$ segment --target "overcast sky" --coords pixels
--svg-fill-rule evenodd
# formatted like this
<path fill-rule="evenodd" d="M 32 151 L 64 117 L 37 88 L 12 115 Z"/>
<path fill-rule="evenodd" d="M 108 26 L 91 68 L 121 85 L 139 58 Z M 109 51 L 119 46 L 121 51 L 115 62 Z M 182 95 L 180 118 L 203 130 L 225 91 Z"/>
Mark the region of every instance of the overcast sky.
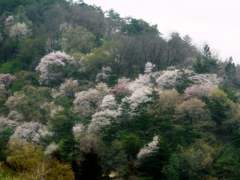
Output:
<path fill-rule="evenodd" d="M 213 53 L 219 53 L 219 58 L 223 60 L 232 56 L 235 63 L 240 64 L 240 0 L 165 0 L 149 0 L 145 1 L 141 0 L 84 0 L 85 3 L 90 4 L 94 4 L 101 7 L 104 11 L 112 8 L 123 17 L 130 16 L 137 19 L 142 19 L 152 24 L 158 24 L 158 30 L 162 33 L 164 38 L 167 38 L 171 32 L 178 32 L 182 37 L 187 34 L 193 39 L 193 43 L 200 47 L 205 43 L 207 43 Z"/>

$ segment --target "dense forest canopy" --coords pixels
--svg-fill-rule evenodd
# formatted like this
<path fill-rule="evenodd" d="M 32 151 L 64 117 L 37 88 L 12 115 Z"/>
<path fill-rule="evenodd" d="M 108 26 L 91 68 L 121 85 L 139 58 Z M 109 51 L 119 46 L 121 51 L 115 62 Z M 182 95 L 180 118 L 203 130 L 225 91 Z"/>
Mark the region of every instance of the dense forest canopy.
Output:
<path fill-rule="evenodd" d="M 123 17 L 112 9 L 105 12 L 99 7 L 89 5 L 81 1 L 76 2 L 63 0 L 0 0 L 0 7 L 0 179 L 9 180 L 46 179 L 87 180 L 116 179 L 143 180 L 158 179 L 169 180 L 204 179 L 209 180 L 238 179 L 240 164 L 239 156 L 240 140 L 240 103 L 239 99 L 240 75 L 240 66 L 234 64 L 231 57 L 223 62 L 211 53 L 211 48 L 206 44 L 200 49 L 194 46 L 189 35 L 182 36 L 177 32 L 173 32 L 168 40 L 164 39 L 158 26 L 133 17 Z"/>

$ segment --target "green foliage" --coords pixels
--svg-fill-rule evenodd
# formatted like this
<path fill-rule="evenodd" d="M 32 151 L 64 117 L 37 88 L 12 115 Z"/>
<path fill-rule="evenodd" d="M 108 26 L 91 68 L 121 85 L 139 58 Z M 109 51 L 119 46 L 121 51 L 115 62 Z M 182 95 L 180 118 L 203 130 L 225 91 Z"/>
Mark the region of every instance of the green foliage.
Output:
<path fill-rule="evenodd" d="M 81 180 L 101 180 L 102 178 L 102 167 L 100 163 L 101 163 L 101 158 L 97 152 L 96 152 L 92 149 L 89 150 L 91 151 L 84 152 L 82 156 L 83 160 L 80 164 L 81 164 L 80 169 L 81 169 L 80 174 L 81 174 L 80 177 Z"/>
<path fill-rule="evenodd" d="M 171 153 L 171 156 L 169 160 L 169 164 L 166 168 L 165 172 L 164 172 L 166 176 L 167 179 L 176 180 L 180 179 L 179 178 L 179 172 L 178 174 L 179 166 L 179 160 L 177 154 L 173 153 L 172 155 Z"/>
<path fill-rule="evenodd" d="M 141 19 L 128 18 L 127 21 L 130 22 L 124 25 L 123 26 L 121 30 L 122 33 L 128 35 L 137 35 L 145 33 L 149 33 L 155 35 L 159 35 L 160 33 L 157 28 L 157 25 L 150 25 L 150 24 L 146 22 Z"/>
<path fill-rule="evenodd" d="M 201 57 L 198 57 L 195 64 L 193 64 L 193 68 L 196 73 L 203 73 L 201 74 L 208 73 L 216 73 L 218 71 L 219 67 L 218 62 L 217 60 L 212 58 L 211 56 L 211 52 L 209 47 L 207 46 L 209 45 L 205 45 L 204 47 L 204 51 L 202 59 Z"/>
<path fill-rule="evenodd" d="M 65 140 L 64 139 L 69 137 L 73 138 L 72 131 L 73 126 L 78 122 L 81 122 L 81 120 L 77 115 L 76 113 L 69 111 L 71 110 L 64 109 L 64 110 L 57 112 L 54 116 L 49 119 L 49 123 L 51 124 L 50 129 L 54 134 L 57 134 L 57 136 L 53 135 L 52 138 L 53 141 L 57 143 L 61 140 Z"/>
<path fill-rule="evenodd" d="M 227 97 L 235 103 L 237 103 L 239 100 L 240 96 L 238 94 L 237 96 L 237 91 L 226 85 L 222 85 L 224 86 L 219 86 L 219 89 L 223 91 L 227 94 Z"/>
<path fill-rule="evenodd" d="M 77 143 L 72 134 L 69 134 L 69 135 L 59 141 L 59 148 L 62 153 L 62 157 L 64 161 L 70 161 L 75 154 L 77 149 L 76 147 Z"/>
<path fill-rule="evenodd" d="M 177 84 L 175 88 L 180 94 L 183 94 L 185 89 L 193 84 L 194 82 L 188 78 L 188 76 L 184 71 L 183 74 L 182 73 L 181 78 L 177 78 Z"/>
<path fill-rule="evenodd" d="M 84 54 L 90 53 L 93 48 L 95 47 L 94 43 L 94 39 L 95 39 L 94 35 L 85 28 L 81 26 L 77 26 L 74 28 L 70 27 L 63 36 L 64 39 L 65 37 L 65 41 L 63 41 L 63 50 L 71 54 L 80 52 Z M 100 43 L 99 41 L 98 43 Z"/>
<path fill-rule="evenodd" d="M 146 61 L 155 64 L 156 70 L 165 69 L 169 66 L 189 67 L 193 64 L 193 69 L 198 73 L 218 73 L 219 61 L 212 57 L 210 49 L 207 44 L 200 54 L 192 44 L 189 35 L 182 38 L 178 32 L 172 33 L 168 41 L 160 37 L 160 33 L 156 25 L 152 25 L 141 19 L 129 18 L 121 18 L 119 14 L 109 9 L 107 16 L 98 6 L 89 6 L 82 1 L 78 4 L 65 0 L 0 0 L 0 73 L 9 73 L 17 77 L 10 89 L 0 85 L 0 109 L 1 117 L 0 128 L 5 127 L 7 122 L 11 128 L 16 124 L 28 121 L 39 122 L 48 127 L 52 134 L 41 137 L 40 144 L 46 147 L 53 142 L 57 143 L 59 149 L 55 151 L 48 157 L 43 154 L 43 148 L 32 143 L 22 145 L 13 142 L 9 143 L 8 149 L 6 145 L 12 133 L 10 127 L 0 131 L 0 161 L 7 160 L 0 163 L 0 179 L 65 179 L 69 180 L 73 179 L 73 173 L 70 168 L 75 172 L 75 179 L 110 179 L 109 172 L 116 172 L 117 178 L 130 179 L 167 179 L 171 180 L 202 179 L 239 179 L 240 157 L 239 151 L 240 145 L 239 116 L 239 97 L 236 90 L 232 89 L 239 86 L 239 72 L 231 57 L 226 63 L 222 63 L 222 73 L 226 75 L 222 86 L 201 99 L 185 101 L 183 93 L 185 89 L 193 84 L 188 75 L 183 70 L 181 77 L 177 79 L 176 91 L 166 91 L 153 85 L 153 91 L 149 96 L 153 101 L 146 103 L 139 103 L 134 115 L 130 111 L 131 103 L 122 101 L 123 97 L 132 95 L 127 83 L 118 87 L 117 81 L 121 76 L 133 79 L 143 72 Z M 87 91 L 95 86 L 96 75 L 103 69 L 110 66 L 111 70 L 105 73 L 108 77 L 103 80 L 107 84 L 121 109 L 121 115 L 115 119 L 110 119 L 110 124 L 93 135 L 86 128 L 78 143 L 73 134 L 73 128 L 76 124 L 80 123 L 87 127 L 91 118 L 85 119 L 75 112 L 73 102 L 76 92 Z M 42 87 L 38 80 L 38 75 L 35 70 L 41 58 L 53 50 L 68 51 L 75 59 L 70 63 L 64 68 L 56 67 L 62 75 L 56 78 L 57 83 L 50 83 L 49 87 Z M 60 84 L 64 78 L 78 80 L 77 88 L 69 85 L 67 97 L 60 96 L 52 98 L 52 88 L 61 90 Z M 155 135 L 159 136 L 158 150 L 148 154 L 142 158 L 137 158 L 140 149 L 150 142 Z M 23 21 L 27 26 L 30 33 L 26 36 L 16 37 L 10 37 L 10 30 L 13 24 Z M 22 122 L 14 122 L 14 117 L 8 112 L 15 111 L 23 116 Z M 93 103 L 97 112 L 106 109 L 96 107 L 101 104 L 101 97 L 98 103 Z M 151 80 L 158 77 L 162 73 L 152 73 Z M 8 158 L 4 154 L 4 150 L 8 150 Z M 73 164 L 63 164 L 64 160 Z M 3 170 L 4 163 L 8 171 Z M 10 20 L 13 14 L 14 22 Z M 81 101 L 78 106 L 84 106 Z M 8 16 L 10 21 L 6 23 Z"/>
<path fill-rule="evenodd" d="M 102 159 L 102 163 L 103 169 L 107 172 L 112 171 L 117 172 L 120 177 L 123 177 L 127 172 L 127 164 L 128 164 L 126 152 L 125 154 L 122 143 L 118 141 L 113 141 L 110 146 L 105 147 L 104 151 L 101 154 Z"/>
<path fill-rule="evenodd" d="M 153 177 L 153 179 L 163 179 L 164 177 L 163 169 L 168 163 L 171 156 L 171 150 L 167 142 L 164 138 L 160 138 L 158 145 L 159 148 L 157 152 L 151 153 L 147 156 L 139 160 L 140 162 L 138 168 L 141 174 L 141 176 L 146 177 Z"/>
<path fill-rule="evenodd" d="M 230 146 L 223 149 L 223 151 L 221 155 L 218 159 L 215 166 L 216 170 L 215 174 L 220 178 L 223 179 L 227 178 L 230 179 L 238 179 L 240 175 L 239 171 L 240 165 L 239 154 L 238 150 L 237 150 Z"/>
<path fill-rule="evenodd" d="M 131 159 L 135 159 L 137 154 L 139 151 L 142 143 L 141 143 L 139 138 L 138 136 L 134 134 L 129 134 L 131 135 L 123 135 L 121 139 L 121 141 L 123 145 L 123 147 L 126 153 L 129 157 Z"/>
<path fill-rule="evenodd" d="M 8 127 L 3 130 L 2 131 L 0 134 L 0 143 L 1 141 L 0 146 L 0 161 L 6 160 L 5 159 L 6 157 L 4 152 L 7 148 L 7 144 L 11 135 L 13 134 L 12 130 Z"/>
<path fill-rule="evenodd" d="M 17 81 L 13 83 L 10 90 L 11 90 L 12 94 L 14 94 L 14 92 L 21 91 L 21 90 L 23 87 L 23 82 L 19 81 Z"/>
<path fill-rule="evenodd" d="M 236 79 L 236 70 L 235 65 L 231 56 L 227 62 L 226 66 L 225 67 L 225 72 L 228 79 L 233 80 L 235 77 Z"/>
<path fill-rule="evenodd" d="M 212 90 L 209 97 L 205 97 L 205 100 L 204 100 L 211 113 L 211 117 L 214 122 L 215 122 L 218 127 L 221 127 L 222 123 L 225 121 L 228 116 L 228 112 L 231 110 L 233 103 L 229 98 L 228 100 L 227 94 L 219 89 L 216 89 Z"/>
<path fill-rule="evenodd" d="M 0 73 L 4 73 L 5 74 L 9 73 L 10 74 L 14 74 L 18 73 L 21 69 L 20 67 L 20 63 L 17 61 L 9 61 L 11 62 L 7 62 L 3 64 L 0 64 Z"/>
<path fill-rule="evenodd" d="M 232 142 L 233 147 L 238 148 L 240 148 L 240 130 L 236 130 L 235 132 L 234 130 L 232 137 L 231 136 Z"/>

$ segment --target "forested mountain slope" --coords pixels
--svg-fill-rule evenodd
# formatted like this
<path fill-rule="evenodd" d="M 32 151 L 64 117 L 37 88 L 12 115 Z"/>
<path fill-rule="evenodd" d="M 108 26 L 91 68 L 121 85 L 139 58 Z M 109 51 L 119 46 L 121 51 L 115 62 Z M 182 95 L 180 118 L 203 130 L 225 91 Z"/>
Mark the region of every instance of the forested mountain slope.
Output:
<path fill-rule="evenodd" d="M 92 180 L 109 179 L 164 179 L 168 180 L 205 179 L 209 180 L 238 179 L 240 164 L 239 158 L 240 138 L 240 106 L 239 102 L 240 72 L 239 66 L 234 64 L 232 58 L 223 62 L 211 54 L 211 49 L 207 44 L 200 50 L 193 45 L 188 35 L 181 37 L 179 33 L 173 32 L 168 40 L 163 38 L 157 27 L 143 20 L 130 17 L 122 17 L 112 9 L 104 13 L 100 7 L 90 6 L 83 2 L 75 3 L 64 0 L 1 0 L 0 7 L 0 179 L 40 179 Z"/>

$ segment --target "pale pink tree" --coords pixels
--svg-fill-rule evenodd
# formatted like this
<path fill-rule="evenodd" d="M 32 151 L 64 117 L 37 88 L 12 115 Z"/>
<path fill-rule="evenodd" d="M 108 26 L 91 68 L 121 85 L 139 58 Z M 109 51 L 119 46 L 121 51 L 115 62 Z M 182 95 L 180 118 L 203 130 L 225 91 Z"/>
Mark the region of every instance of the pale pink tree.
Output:
<path fill-rule="evenodd" d="M 195 98 L 199 99 L 204 96 L 209 96 L 209 95 L 211 91 L 212 90 L 216 88 L 217 88 L 217 86 L 211 83 L 205 83 L 207 84 L 194 85 L 186 88 L 184 92 L 184 98 L 186 99 Z"/>
<path fill-rule="evenodd" d="M 5 88 L 8 89 L 16 79 L 16 77 L 11 75 L 12 74 L 0 74 L 0 84 L 4 84 Z"/>
<path fill-rule="evenodd" d="M 42 58 L 39 64 L 35 69 L 40 71 L 40 84 L 50 85 L 48 84 L 50 83 L 60 81 L 61 83 L 63 76 L 63 71 L 67 64 L 73 60 L 73 58 L 65 53 L 66 52 L 56 51 L 57 52 L 53 52 L 47 55 Z"/>
<path fill-rule="evenodd" d="M 114 88 L 110 90 L 110 93 L 116 96 L 117 95 L 122 94 L 126 95 L 130 95 L 132 92 L 128 87 L 128 85 L 126 84 L 117 84 Z"/>

